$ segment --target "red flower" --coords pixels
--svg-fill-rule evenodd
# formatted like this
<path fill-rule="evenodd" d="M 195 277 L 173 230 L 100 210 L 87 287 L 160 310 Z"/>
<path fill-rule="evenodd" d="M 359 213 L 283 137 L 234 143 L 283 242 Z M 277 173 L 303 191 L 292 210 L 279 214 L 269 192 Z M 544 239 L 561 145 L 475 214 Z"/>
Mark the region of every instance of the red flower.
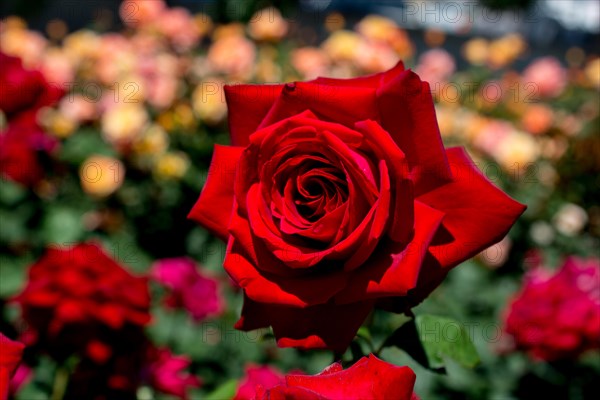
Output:
<path fill-rule="evenodd" d="M 596 258 L 584 259 L 569 257 L 559 271 L 553 275 L 549 271 L 539 268 L 532 271 L 527 277 L 523 288 L 510 305 L 506 319 L 506 331 L 514 340 L 514 346 L 527 352 L 535 358 L 549 361 L 568 358 L 575 358 L 585 351 L 594 348 L 600 348 L 600 260 Z"/>
<path fill-rule="evenodd" d="M 220 314 L 224 308 L 224 301 L 219 292 L 218 282 L 216 280 L 201 274 L 193 260 L 186 258 L 172 258 L 157 261 L 152 268 L 152 276 L 159 282 L 171 289 L 171 293 L 167 299 L 167 304 L 172 307 L 178 308 L 182 307 L 188 311 L 196 321 L 200 321 L 209 316 L 214 316 Z"/>
<path fill-rule="evenodd" d="M 10 378 L 14 373 L 21 359 L 23 350 L 25 346 L 21 343 L 9 339 L 0 332 L 0 400 L 6 400 L 8 397 L 10 385 Z"/>
<path fill-rule="evenodd" d="M 58 359 L 64 359 L 74 353 L 85 356 L 98 363 L 104 363 L 111 357 L 113 344 L 118 332 L 125 332 L 130 327 L 138 328 L 150 322 L 149 307 L 149 295 L 146 279 L 133 276 L 107 255 L 96 244 L 80 244 L 70 249 L 61 249 L 51 248 L 30 268 L 27 285 L 23 291 L 13 299 L 21 308 L 23 318 L 28 325 L 28 330 L 24 336 L 28 343 L 40 346 Z"/>
<path fill-rule="evenodd" d="M 385 362 L 372 355 L 368 357 L 363 357 L 350 368 L 344 371 L 340 363 L 334 363 L 318 374 L 313 376 L 303 375 L 287 375 L 284 383 L 268 389 L 258 384 L 254 400 L 333 400 L 341 399 L 350 400 L 370 400 L 383 399 L 412 400 L 413 396 L 413 390 L 415 379 L 415 375 L 409 367 L 399 367 Z"/>
<path fill-rule="evenodd" d="M 465 151 L 459 148 L 444 150 L 428 85 L 400 64 L 385 73 L 349 80 L 319 78 L 314 81 L 280 85 L 248 85 L 226 86 L 232 146 L 216 146 L 207 182 L 189 216 L 229 243 L 223 267 L 245 291 L 245 305 L 236 327 L 245 330 L 272 325 L 279 346 L 345 350 L 368 313 L 377 305 L 395 311 L 403 311 L 423 299 L 440 283 L 451 268 L 503 238 L 524 208 L 490 183 L 475 167 Z"/>
<path fill-rule="evenodd" d="M 187 392 L 188 388 L 200 387 L 201 381 L 196 377 L 183 371 L 192 363 L 186 356 L 175 356 L 167 349 L 154 349 L 154 359 L 150 366 L 150 378 L 152 386 L 159 391 L 168 394 L 174 395 L 181 399 L 188 399 Z"/>
<path fill-rule="evenodd" d="M 61 89 L 51 85 L 47 82 L 40 71 L 24 69 L 21 59 L 0 53 L 0 110 L 6 114 L 7 122 L 6 129 L 0 133 L 0 174 L 22 184 L 31 185 L 37 182 L 42 176 L 42 168 L 39 164 L 37 153 L 41 151 L 49 152 L 54 148 L 56 141 L 44 133 L 39 126 L 36 119 L 37 111 L 42 107 L 51 105 L 60 99 L 64 93 Z"/>
<path fill-rule="evenodd" d="M 240 383 L 238 389 L 233 399 L 234 400 L 251 400 L 255 398 L 257 384 L 259 385 L 264 389 L 270 389 L 280 384 L 284 384 L 285 380 L 284 375 L 278 370 L 269 366 L 265 366 L 247 365 L 244 378 Z"/>

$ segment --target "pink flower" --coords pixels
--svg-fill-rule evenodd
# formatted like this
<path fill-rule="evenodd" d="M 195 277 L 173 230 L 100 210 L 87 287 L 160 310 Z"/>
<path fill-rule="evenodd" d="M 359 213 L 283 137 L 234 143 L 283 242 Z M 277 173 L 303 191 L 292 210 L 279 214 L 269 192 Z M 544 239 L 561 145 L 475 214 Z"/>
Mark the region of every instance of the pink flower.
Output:
<path fill-rule="evenodd" d="M 439 83 L 445 83 L 450 76 L 454 73 L 456 67 L 454 59 L 448 52 L 442 49 L 432 49 L 422 54 L 419 59 L 419 63 L 414 71 L 420 76 L 422 80 L 427 82 L 432 86 Z"/>
<path fill-rule="evenodd" d="M 527 67 L 527 69 L 523 72 L 522 85 L 535 85 L 535 95 L 542 97 L 556 97 L 560 95 L 566 86 L 567 80 L 567 73 L 558 60 L 552 57 L 543 57 L 535 61 Z M 524 87 L 528 92 L 531 88 Z"/>
<path fill-rule="evenodd" d="M 158 391 L 176 396 L 181 399 L 187 399 L 187 392 L 189 388 L 196 388 L 200 387 L 201 383 L 200 379 L 191 374 L 183 371 L 190 366 L 191 362 L 187 356 L 175 356 L 167 349 L 154 349 L 154 361 L 150 366 L 150 375 L 151 385 Z"/>
<path fill-rule="evenodd" d="M 284 375 L 278 370 L 269 366 L 258 366 L 250 364 L 246 368 L 246 375 L 242 381 L 241 380 L 236 394 L 233 400 L 251 400 L 255 398 L 257 384 L 260 385 L 266 390 L 270 389 L 285 382 Z"/>
<path fill-rule="evenodd" d="M 220 295 L 217 281 L 200 273 L 193 260 L 186 258 L 173 258 L 158 260 L 154 265 L 151 273 L 153 278 L 171 290 L 170 294 L 166 301 L 167 305 L 174 308 L 183 308 L 187 310 L 196 321 L 201 321 L 207 317 L 220 314 L 224 308 L 224 301 Z"/>
<path fill-rule="evenodd" d="M 548 361 L 562 359 L 575 358 L 588 349 L 600 349 L 600 259 L 594 258 L 584 259 L 570 256 L 556 274 L 550 274 L 541 267 L 535 268 L 528 274 L 523 288 L 511 304 L 506 317 L 506 332 L 513 336 L 514 348 L 524 350 L 535 358 Z"/>

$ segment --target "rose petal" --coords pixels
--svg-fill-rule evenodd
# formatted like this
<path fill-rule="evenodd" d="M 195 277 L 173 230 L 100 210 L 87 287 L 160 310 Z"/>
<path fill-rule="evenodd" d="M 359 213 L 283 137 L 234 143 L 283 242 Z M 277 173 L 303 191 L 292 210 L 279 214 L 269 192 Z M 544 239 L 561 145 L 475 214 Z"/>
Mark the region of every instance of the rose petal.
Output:
<path fill-rule="evenodd" d="M 351 303 L 362 299 L 392 296 L 403 296 L 411 289 L 415 287 L 424 258 L 430 243 L 437 231 L 444 217 L 443 213 L 417 201 L 415 205 L 415 232 L 412 242 L 407 246 L 398 242 L 388 241 L 381 244 L 381 249 L 377 249 L 373 256 L 359 269 L 353 274 L 345 288 L 335 296 L 335 302 L 342 304 Z"/>
<path fill-rule="evenodd" d="M 447 151 L 449 161 L 453 171 L 454 181 L 417 198 L 417 199 L 446 214 L 442 225 L 444 229 L 437 234 L 430 249 L 432 254 L 444 268 L 450 268 L 471 257 L 501 240 L 508 232 L 516 220 L 525 211 L 526 206 L 517 202 L 491 183 L 475 166 L 473 162 L 463 148 L 452 148 Z"/>
<path fill-rule="evenodd" d="M 236 323 L 235 328 L 246 331 L 271 325 L 279 347 L 297 347 L 305 349 L 324 348 L 341 351 L 346 349 L 354 337 L 358 329 L 373 307 L 373 302 L 369 301 L 345 305 L 334 305 L 330 303 L 301 309 L 256 302 L 245 296 L 241 319 Z"/>
<path fill-rule="evenodd" d="M 245 85 L 224 85 L 225 95 L 228 107 L 228 120 L 231 142 L 235 146 L 246 146 L 249 142 L 249 137 L 258 127 L 281 92 L 283 85 Z"/>
<path fill-rule="evenodd" d="M 213 158 L 209 168 L 208 177 L 198 200 L 188 215 L 189 218 L 201 224 L 217 236 L 223 240 L 227 240 L 228 233 L 227 229 L 233 208 L 234 184 L 234 178 L 238 162 L 244 148 L 228 146 L 215 145 Z"/>
<path fill-rule="evenodd" d="M 377 90 L 377 101 L 381 125 L 392 137 L 406 156 L 410 165 L 412 178 L 415 183 L 415 193 L 419 195 L 451 181 L 451 175 L 438 126 L 433 102 L 429 86 L 426 82 L 422 82 L 414 72 L 408 70 L 399 74 L 387 82 Z"/>

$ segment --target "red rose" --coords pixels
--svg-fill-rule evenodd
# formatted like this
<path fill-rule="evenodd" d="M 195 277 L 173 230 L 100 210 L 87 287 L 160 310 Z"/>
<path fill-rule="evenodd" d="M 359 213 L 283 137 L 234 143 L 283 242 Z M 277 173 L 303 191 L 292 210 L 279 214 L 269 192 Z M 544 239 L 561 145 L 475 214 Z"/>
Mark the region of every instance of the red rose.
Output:
<path fill-rule="evenodd" d="M 12 376 L 21 360 L 23 350 L 25 346 L 21 343 L 9 339 L 0 332 L 0 400 L 6 400 L 8 397 L 10 385 L 10 377 Z"/>
<path fill-rule="evenodd" d="M 21 59 L 0 53 L 0 110 L 6 114 L 7 123 L 6 128 L 0 132 L 0 174 L 14 181 L 31 186 L 40 180 L 43 175 L 43 170 L 38 159 L 38 151 L 49 152 L 56 146 L 56 140 L 45 134 L 39 126 L 37 120 L 37 112 L 42 107 L 51 105 L 60 99 L 64 92 L 59 88 L 49 85 L 40 71 L 24 69 Z"/>
<path fill-rule="evenodd" d="M 147 279 L 133 276 L 107 255 L 96 244 L 80 244 L 70 249 L 61 249 L 51 248 L 30 268 L 27 284 L 23 291 L 12 300 L 21 307 L 23 320 L 28 324 L 28 331 L 22 336 L 29 344 L 39 346 L 61 361 L 73 353 L 87 357 L 97 363 L 104 363 L 116 352 L 115 347 L 123 346 L 126 336 L 138 337 L 138 330 L 150 321 Z"/>
<path fill-rule="evenodd" d="M 402 311 L 423 299 L 438 285 L 452 267 L 502 239 L 524 208 L 490 183 L 476 168 L 464 150 L 458 147 L 445 151 L 441 140 L 428 84 L 400 64 L 385 73 L 349 80 L 319 78 L 314 81 L 280 85 L 247 85 L 225 86 L 232 146 L 216 146 L 207 182 L 189 216 L 229 243 L 223 267 L 245 291 L 245 304 L 237 328 L 247 330 L 271 325 L 280 346 L 345 350 L 368 313 L 377 305 L 393 311 Z"/>
<path fill-rule="evenodd" d="M 20 112 L 33 109 L 38 109 L 44 106 L 50 105 L 58 101 L 63 94 L 63 90 L 48 83 L 40 71 L 26 69 L 19 58 L 7 55 L 0 51 L 0 110 L 7 114 L 9 121 L 13 115 Z"/>
<path fill-rule="evenodd" d="M 412 400 L 415 375 L 409 367 L 399 367 L 383 361 L 372 355 L 362 358 L 345 371 L 340 363 L 334 363 L 318 374 L 313 376 L 305 375 L 287 375 L 284 383 L 268 389 L 257 384 L 255 400 L 335 400 L 339 399 L 352 400 L 372 400 L 381 399 Z"/>
<path fill-rule="evenodd" d="M 570 256 L 565 262 L 559 271 L 554 274 L 539 266 L 527 275 L 524 287 L 511 303 L 506 318 L 506 332 L 511 335 L 516 348 L 526 351 L 535 358 L 548 361 L 575 358 L 588 349 L 600 349 L 600 260 L 596 258 L 582 259 Z"/>

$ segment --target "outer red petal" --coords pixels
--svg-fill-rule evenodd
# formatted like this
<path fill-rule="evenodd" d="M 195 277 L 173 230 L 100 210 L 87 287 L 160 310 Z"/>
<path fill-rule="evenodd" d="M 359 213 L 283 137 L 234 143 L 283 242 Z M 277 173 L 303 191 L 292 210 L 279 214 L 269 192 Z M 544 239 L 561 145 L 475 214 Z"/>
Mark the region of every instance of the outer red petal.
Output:
<path fill-rule="evenodd" d="M 331 86 L 306 82 L 299 82 L 291 84 L 287 84 L 258 128 L 263 128 L 279 121 L 300 113 L 308 109 L 314 113 L 320 119 L 337 123 L 352 127 L 356 121 L 368 119 L 378 119 L 378 114 L 376 100 L 376 90 L 372 88 L 360 87 Z"/>
<path fill-rule="evenodd" d="M 271 325 L 279 347 L 298 347 L 304 349 L 325 348 L 337 351 L 344 351 L 349 345 L 361 325 L 373 307 L 373 302 L 369 301 L 345 305 L 324 304 L 301 309 L 255 302 L 245 296 L 241 319 L 236 323 L 235 328 L 247 331 Z"/>
<path fill-rule="evenodd" d="M 332 373 L 315 375 L 286 375 L 286 382 L 289 387 L 300 387 L 316 393 L 328 399 L 342 399 L 352 400 L 393 398 L 399 400 L 410 400 L 412 395 L 416 376 L 410 368 L 397 366 L 384 362 L 371 354 L 368 358 L 364 357 L 348 369 Z"/>
<path fill-rule="evenodd" d="M 411 173 L 415 186 L 415 193 L 420 194 L 451 181 L 451 175 L 438 126 L 433 102 L 429 86 L 426 82 L 422 82 L 414 72 L 407 70 L 397 75 L 378 88 L 377 93 L 377 103 L 382 127 L 389 132 L 400 148 L 405 154 L 411 168 Z"/>
<path fill-rule="evenodd" d="M 249 142 L 248 138 L 258 127 L 281 92 L 283 85 L 245 85 L 225 85 L 224 88 L 228 109 L 228 116 L 230 136 L 232 145 L 237 146 L 246 146 Z"/>
<path fill-rule="evenodd" d="M 430 248 L 431 253 L 443 268 L 450 268 L 462 262 L 501 240 L 508 232 L 516 220 L 525 211 L 526 206 L 517 202 L 491 183 L 487 178 L 482 175 L 463 148 L 452 148 L 447 151 L 450 164 L 454 174 L 454 181 L 417 198 L 422 202 L 446 214 L 440 231 L 436 236 Z"/>
<path fill-rule="evenodd" d="M 361 87 L 377 88 L 380 86 L 393 79 L 405 70 L 403 62 L 399 61 L 393 68 L 387 71 L 366 76 L 348 79 L 342 79 L 323 77 L 319 77 L 310 82 L 321 84 L 340 86 Z"/>
<path fill-rule="evenodd" d="M 234 184 L 234 179 L 238 161 L 244 148 L 228 146 L 215 145 L 214 152 L 207 179 L 203 189 L 198 200 L 188 215 L 189 218 L 197 222 L 209 230 L 215 235 L 223 240 L 227 240 L 228 234 L 227 228 L 233 208 Z"/>

